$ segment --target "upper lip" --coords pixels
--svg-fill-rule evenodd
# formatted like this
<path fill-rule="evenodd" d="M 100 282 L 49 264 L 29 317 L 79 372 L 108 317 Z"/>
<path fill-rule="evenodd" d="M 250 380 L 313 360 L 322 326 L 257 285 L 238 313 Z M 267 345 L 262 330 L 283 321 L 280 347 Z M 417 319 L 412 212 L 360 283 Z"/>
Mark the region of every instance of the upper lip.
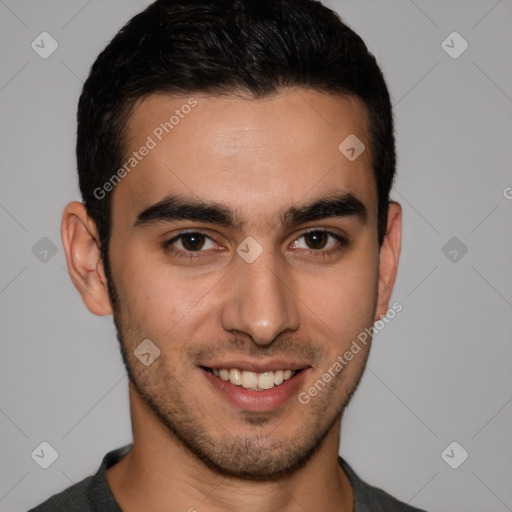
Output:
<path fill-rule="evenodd" d="M 310 366 L 309 364 L 297 361 L 293 361 L 281 359 L 271 359 L 273 360 L 259 361 L 240 360 L 220 361 L 200 363 L 199 366 L 201 366 L 213 369 L 238 369 L 242 371 L 261 373 L 280 370 L 298 370 L 306 368 Z"/>

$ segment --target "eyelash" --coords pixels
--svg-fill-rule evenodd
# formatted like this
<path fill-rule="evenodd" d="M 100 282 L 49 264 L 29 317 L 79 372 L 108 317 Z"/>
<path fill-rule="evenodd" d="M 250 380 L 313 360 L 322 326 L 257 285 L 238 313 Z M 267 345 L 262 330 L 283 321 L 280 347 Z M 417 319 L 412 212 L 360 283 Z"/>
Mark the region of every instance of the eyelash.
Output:
<path fill-rule="evenodd" d="M 191 251 L 179 249 L 175 249 L 171 246 L 173 244 L 187 235 L 201 235 L 209 240 L 214 241 L 210 236 L 200 231 L 184 231 L 169 240 L 162 243 L 162 246 L 165 251 L 173 254 L 173 256 L 190 260 L 193 260 L 207 256 L 208 251 L 199 250 L 197 251 Z M 349 244 L 348 240 L 344 237 L 336 233 L 323 229 L 312 229 L 304 233 L 294 240 L 294 242 L 309 234 L 316 233 L 324 233 L 329 237 L 333 238 L 339 243 L 336 247 L 326 250 L 319 249 L 317 250 L 311 249 L 305 250 L 307 254 L 312 254 L 316 257 L 327 258 L 345 249 Z"/>

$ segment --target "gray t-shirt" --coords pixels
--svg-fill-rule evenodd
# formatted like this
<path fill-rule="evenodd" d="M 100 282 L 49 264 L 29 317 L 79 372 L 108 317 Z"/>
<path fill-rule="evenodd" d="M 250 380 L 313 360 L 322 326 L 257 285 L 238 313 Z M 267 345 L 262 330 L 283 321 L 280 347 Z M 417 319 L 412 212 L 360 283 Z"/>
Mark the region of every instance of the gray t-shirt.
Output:
<path fill-rule="evenodd" d="M 51 497 L 43 503 L 32 509 L 28 512 L 122 512 L 111 491 L 106 476 L 106 470 L 121 460 L 131 449 L 132 445 L 130 444 L 110 452 L 104 457 L 100 467 L 96 474 L 88 477 L 68 488 L 62 492 Z M 426 512 L 410 506 L 396 499 L 380 489 L 369 485 L 359 478 L 346 461 L 339 457 L 339 463 L 347 475 L 352 485 L 355 497 L 355 507 L 353 512 Z"/>

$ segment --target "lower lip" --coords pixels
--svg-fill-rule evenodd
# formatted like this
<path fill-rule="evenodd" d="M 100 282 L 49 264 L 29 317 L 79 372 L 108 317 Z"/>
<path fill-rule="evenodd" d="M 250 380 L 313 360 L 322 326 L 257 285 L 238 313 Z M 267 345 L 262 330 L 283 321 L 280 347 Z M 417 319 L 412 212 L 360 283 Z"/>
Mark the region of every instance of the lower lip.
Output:
<path fill-rule="evenodd" d="M 245 411 L 256 412 L 273 410 L 283 405 L 294 396 L 304 380 L 309 368 L 304 369 L 279 385 L 267 390 L 256 391 L 243 388 L 242 386 L 236 386 L 229 381 L 225 381 L 200 367 L 199 369 L 212 385 L 232 404 L 236 407 Z"/>

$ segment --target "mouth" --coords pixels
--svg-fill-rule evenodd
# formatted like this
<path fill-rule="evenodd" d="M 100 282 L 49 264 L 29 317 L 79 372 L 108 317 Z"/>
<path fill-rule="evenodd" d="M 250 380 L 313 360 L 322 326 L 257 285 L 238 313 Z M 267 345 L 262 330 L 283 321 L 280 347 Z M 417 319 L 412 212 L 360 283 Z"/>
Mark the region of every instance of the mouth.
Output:
<path fill-rule="evenodd" d="M 260 372 L 247 371 L 235 368 L 212 368 L 201 366 L 202 369 L 219 378 L 236 386 L 239 386 L 247 390 L 258 391 L 268 390 L 281 385 L 292 378 L 305 369 L 303 368 L 292 370 L 288 369 Z"/>
<path fill-rule="evenodd" d="M 271 367 L 246 363 L 237 364 L 233 362 L 229 368 L 218 366 L 211 366 L 199 365 L 198 369 L 210 384 L 210 389 L 223 400 L 227 400 L 237 410 L 258 413 L 269 412 L 294 402 L 292 399 L 304 385 L 308 373 L 312 371 L 312 366 L 292 365 L 282 362 L 273 364 Z"/>

